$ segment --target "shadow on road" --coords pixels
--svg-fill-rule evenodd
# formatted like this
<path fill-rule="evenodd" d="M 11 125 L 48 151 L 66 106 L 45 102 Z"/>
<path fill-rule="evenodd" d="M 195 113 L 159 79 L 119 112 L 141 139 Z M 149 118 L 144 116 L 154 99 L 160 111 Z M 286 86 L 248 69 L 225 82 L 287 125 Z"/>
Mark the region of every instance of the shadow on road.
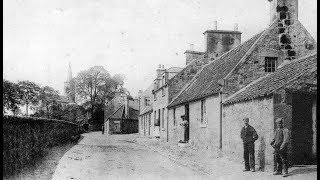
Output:
<path fill-rule="evenodd" d="M 312 168 L 310 167 L 299 167 L 299 169 L 295 169 L 289 173 L 290 174 L 286 177 L 291 176 L 305 174 L 309 174 L 315 172 L 317 172 L 317 168 L 313 167 Z"/>

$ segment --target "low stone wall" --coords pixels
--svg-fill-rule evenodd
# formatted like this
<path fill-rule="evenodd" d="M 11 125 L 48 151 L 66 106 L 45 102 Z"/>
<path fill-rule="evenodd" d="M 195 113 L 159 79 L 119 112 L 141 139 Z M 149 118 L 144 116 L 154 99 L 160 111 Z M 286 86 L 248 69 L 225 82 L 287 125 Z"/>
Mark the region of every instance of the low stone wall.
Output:
<path fill-rule="evenodd" d="M 22 117 L 10 116 L 3 116 L 3 176 L 10 175 L 17 172 L 22 169 L 27 165 L 32 163 L 37 157 L 41 157 L 45 151 L 46 147 L 51 147 L 65 143 L 70 141 L 72 136 L 79 135 L 80 133 L 80 129 L 78 125 L 70 122 L 59 120 L 48 119 L 40 118 Z"/>

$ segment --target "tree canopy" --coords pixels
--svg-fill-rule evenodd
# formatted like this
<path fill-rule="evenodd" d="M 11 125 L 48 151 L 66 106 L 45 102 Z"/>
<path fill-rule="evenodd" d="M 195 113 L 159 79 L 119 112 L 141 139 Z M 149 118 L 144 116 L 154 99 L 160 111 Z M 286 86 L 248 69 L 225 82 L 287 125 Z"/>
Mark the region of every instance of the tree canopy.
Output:
<path fill-rule="evenodd" d="M 5 108 L 14 112 L 15 111 L 16 111 L 20 108 L 18 107 L 21 103 L 21 95 L 20 90 L 18 85 L 7 80 L 3 80 L 3 109 L 5 113 Z"/>

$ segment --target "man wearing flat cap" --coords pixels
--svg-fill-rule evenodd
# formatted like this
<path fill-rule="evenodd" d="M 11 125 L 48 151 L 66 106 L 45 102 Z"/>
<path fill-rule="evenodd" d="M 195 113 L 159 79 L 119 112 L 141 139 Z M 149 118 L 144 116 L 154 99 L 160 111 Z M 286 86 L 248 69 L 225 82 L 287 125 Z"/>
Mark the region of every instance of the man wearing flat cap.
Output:
<path fill-rule="evenodd" d="M 244 123 L 244 126 L 241 131 L 241 138 L 243 141 L 244 149 L 244 153 L 245 169 L 242 171 L 250 171 L 255 172 L 255 157 L 254 153 L 255 151 L 254 147 L 254 143 L 258 138 L 257 132 L 256 131 L 253 127 L 249 125 L 249 118 L 245 118 L 243 119 Z"/>
<path fill-rule="evenodd" d="M 274 175 L 282 175 L 282 170 L 284 167 L 284 176 L 287 176 L 288 174 L 288 170 L 287 151 L 288 151 L 287 148 L 289 141 L 289 130 L 286 128 L 284 126 L 283 118 L 277 118 L 276 121 L 277 129 L 275 130 L 274 137 L 271 143 L 271 145 L 274 149 L 275 162 L 275 170 Z"/>

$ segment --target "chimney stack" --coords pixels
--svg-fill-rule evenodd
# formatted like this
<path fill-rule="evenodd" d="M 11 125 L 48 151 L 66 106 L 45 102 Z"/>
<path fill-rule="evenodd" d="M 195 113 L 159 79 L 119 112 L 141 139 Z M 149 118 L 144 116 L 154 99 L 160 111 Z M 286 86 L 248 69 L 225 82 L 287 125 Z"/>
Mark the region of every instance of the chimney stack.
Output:
<path fill-rule="evenodd" d="M 213 26 L 213 28 L 204 32 L 205 38 L 205 57 L 209 58 L 209 60 L 213 60 L 233 48 L 237 46 L 241 43 L 241 32 L 238 31 L 238 24 L 234 24 L 234 30 L 218 30 L 217 27 L 217 21 L 214 21 Z"/>
<path fill-rule="evenodd" d="M 238 24 L 236 22 L 234 25 L 234 31 L 238 31 Z"/>
<path fill-rule="evenodd" d="M 293 24 L 295 20 L 298 20 L 298 0 L 268 0 L 270 3 L 270 25 L 277 19 L 281 21 L 287 21 L 288 24 Z"/>

